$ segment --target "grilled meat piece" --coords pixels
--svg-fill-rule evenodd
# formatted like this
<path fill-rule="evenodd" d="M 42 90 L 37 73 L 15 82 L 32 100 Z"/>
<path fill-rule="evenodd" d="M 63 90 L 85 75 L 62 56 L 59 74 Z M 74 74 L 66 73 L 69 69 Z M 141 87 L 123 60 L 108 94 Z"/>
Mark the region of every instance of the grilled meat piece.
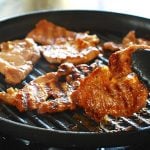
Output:
<path fill-rule="evenodd" d="M 99 49 L 95 47 L 91 47 L 91 46 L 81 49 L 78 48 L 78 47 L 80 43 L 76 42 L 77 43 L 72 43 L 66 42 L 65 44 L 59 45 L 44 46 L 42 51 L 43 55 L 48 62 L 53 63 L 60 64 L 65 62 L 69 62 L 75 64 L 79 64 L 86 63 L 92 60 L 97 57 L 100 52 L 100 50 Z"/>
<path fill-rule="evenodd" d="M 32 38 L 37 42 L 43 45 L 49 45 L 53 44 L 57 42 L 57 40 L 61 39 L 61 38 L 65 40 L 69 40 L 69 38 L 74 38 L 74 37 L 76 33 L 65 29 L 66 28 L 61 27 L 56 25 L 51 22 L 46 21 L 48 20 L 42 19 L 44 20 L 41 20 L 37 23 L 35 28 L 31 31 L 28 33 L 27 37 Z"/>
<path fill-rule="evenodd" d="M 39 113 L 43 113 L 47 112 L 51 113 L 55 112 L 59 112 L 67 109 L 71 109 L 71 110 L 75 108 L 74 104 L 69 97 L 72 88 L 70 85 L 73 81 L 77 80 L 82 74 L 80 70 L 76 68 L 73 64 L 67 63 L 60 65 L 58 71 L 45 74 L 45 75 L 38 77 L 34 80 L 24 86 L 22 89 L 10 88 L 5 92 L 0 92 L 0 100 L 11 105 L 15 106 L 18 110 L 22 112 L 28 110 L 33 110 L 37 109 Z M 68 76 L 68 78 L 64 79 L 67 75 L 73 75 L 70 77 Z M 78 67 L 81 68 L 82 64 Z"/>
<path fill-rule="evenodd" d="M 101 50 L 96 47 L 96 46 L 99 42 L 99 38 L 95 35 L 90 35 L 87 33 L 79 33 L 67 30 L 64 28 L 56 25 L 46 20 L 42 20 L 37 23 L 36 28 L 31 31 L 27 36 L 34 39 L 37 42 L 41 44 L 46 46 L 41 47 L 42 49 L 42 53 L 46 60 L 51 63 L 55 63 L 59 64 L 65 62 L 70 62 L 76 64 L 86 63 L 93 59 L 97 57 Z"/>
<path fill-rule="evenodd" d="M 73 110 L 77 107 L 76 103 L 74 103 L 70 97 L 71 94 L 73 90 L 79 86 L 79 79 L 80 79 L 85 77 L 87 72 L 90 73 L 94 67 L 83 64 L 79 65 L 75 67 L 73 64 L 69 63 L 64 63 L 59 66 L 58 70 L 52 80 L 54 82 L 49 81 L 50 83 L 51 84 L 47 84 L 53 94 L 49 95 L 47 100 L 44 101 L 40 103 L 37 108 L 39 113 L 48 113 L 61 112 L 67 110 Z M 49 97 L 53 97 L 52 101 Z M 45 84 L 45 81 L 41 81 L 44 82 Z"/>
<path fill-rule="evenodd" d="M 103 45 L 103 49 L 105 50 L 109 50 L 113 52 L 116 51 L 121 50 L 129 46 L 134 45 L 145 45 L 150 46 L 150 40 L 142 39 L 144 38 L 137 38 L 136 36 L 136 32 L 134 31 L 130 31 L 130 33 L 129 31 L 127 35 L 124 35 L 126 36 L 122 39 L 122 43 L 121 44 L 117 44 L 117 43 L 111 41 L 107 42 L 106 41 Z"/>
<path fill-rule="evenodd" d="M 150 40 L 148 40 L 141 38 L 137 38 L 136 33 L 135 31 L 130 31 L 123 39 L 122 41 L 123 47 L 127 47 L 135 44 L 138 45 L 145 45 L 150 46 Z"/>
<path fill-rule="evenodd" d="M 0 92 L 0 100 L 11 105 L 15 106 L 18 110 L 22 112 L 28 110 L 36 110 L 40 113 L 50 113 L 61 112 L 65 110 L 72 110 L 77 107 L 81 107 L 85 110 L 86 114 L 97 121 L 100 121 L 102 117 L 106 115 L 121 116 L 129 116 L 138 111 L 145 106 L 148 93 L 147 89 L 139 80 L 136 74 L 132 72 L 131 65 L 131 56 L 134 51 L 138 48 L 146 48 L 145 46 L 141 47 L 137 45 L 138 46 L 131 46 L 121 51 L 112 54 L 109 60 L 110 62 L 109 66 L 101 65 L 95 69 L 95 63 L 90 66 L 83 64 L 75 67 L 73 64 L 67 63 L 60 65 L 57 72 L 48 73 L 44 75 L 39 77 L 27 84 L 21 89 L 8 88 L 6 92 Z"/>
<path fill-rule="evenodd" d="M 89 116 L 97 121 L 100 121 L 105 115 L 122 116 L 131 116 L 133 113 L 138 111 L 145 106 L 147 97 L 148 97 L 148 91 L 146 87 L 140 82 L 136 74 L 132 72 L 131 67 L 131 57 L 132 53 L 140 46 L 132 46 L 130 47 L 129 47 L 124 50 L 113 53 L 110 57 L 109 62 L 109 66 L 102 65 L 95 70 L 80 82 L 80 86 L 72 93 L 71 97 L 74 103 L 79 106 L 83 108 L 87 114 Z"/>
<path fill-rule="evenodd" d="M 44 19 L 42 20 L 41 20 L 37 23 L 35 28 L 30 32 L 28 33 L 27 37 L 34 39 L 34 41 L 35 41 L 43 45 L 63 44 L 67 41 L 74 41 L 75 39 L 78 40 L 85 40 L 83 41 L 85 42 L 81 44 L 82 48 L 84 43 L 84 46 L 85 46 L 90 43 L 91 46 L 94 46 L 99 43 L 99 38 L 95 35 L 89 35 L 85 32 L 86 33 L 79 33 L 67 30 L 66 28 L 56 25 L 55 24 Z"/>
<path fill-rule="evenodd" d="M 122 49 L 122 44 L 118 44 L 112 41 L 108 41 L 110 42 L 105 42 L 103 45 L 103 49 L 106 50 L 108 50 L 114 52 Z"/>
<path fill-rule="evenodd" d="M 134 52 L 139 49 L 150 49 L 150 46 L 144 45 L 132 45 L 128 47 L 121 51 L 116 52 L 110 56 L 109 61 L 109 68 L 113 75 L 117 77 L 121 77 L 126 75 L 132 72 L 132 67 L 131 65 L 132 61 L 131 57 L 133 52 Z"/>
<path fill-rule="evenodd" d="M 58 81 L 57 73 L 55 72 L 56 73 L 48 73 L 44 75 L 39 77 L 27 84 L 21 89 L 15 89 L 11 88 L 7 89 L 7 92 L 0 92 L 0 99 L 4 102 L 14 106 L 20 111 L 23 112 L 27 110 L 36 110 L 36 108 L 39 112 L 40 113 L 48 112 L 52 113 L 53 112 L 57 112 L 65 110 L 69 108 L 69 109 L 73 109 L 74 108 L 74 104 L 72 102 L 69 98 L 69 86 L 66 82 L 62 82 Z"/>
<path fill-rule="evenodd" d="M 14 106 L 21 112 L 23 112 L 29 110 L 38 110 L 39 113 L 44 113 L 48 112 L 49 113 L 60 112 L 69 109 L 71 110 L 76 108 L 76 104 L 72 102 L 72 99 L 70 99 L 70 94 L 72 93 L 73 89 L 74 88 L 75 88 L 79 85 L 78 82 L 79 79 L 84 77 L 88 71 L 90 73 L 94 67 L 89 66 L 85 64 L 81 64 L 81 65 L 75 67 L 73 64 L 69 63 L 65 63 L 61 65 L 60 65 L 57 72 L 52 72 L 36 78 L 36 79 L 25 85 L 22 89 L 10 88 L 5 92 L 0 92 L 0 99 L 1 101 Z"/>
<path fill-rule="evenodd" d="M 12 41 L 4 42 L 0 44 L 0 73 L 2 73 L 5 77 L 5 81 L 8 83 L 13 84 L 17 84 L 19 83 L 29 74 L 33 67 L 33 63 L 34 65 L 38 60 L 40 57 L 40 51 L 38 47 L 35 42 L 31 39 L 28 38 L 21 40 L 16 40 Z"/>

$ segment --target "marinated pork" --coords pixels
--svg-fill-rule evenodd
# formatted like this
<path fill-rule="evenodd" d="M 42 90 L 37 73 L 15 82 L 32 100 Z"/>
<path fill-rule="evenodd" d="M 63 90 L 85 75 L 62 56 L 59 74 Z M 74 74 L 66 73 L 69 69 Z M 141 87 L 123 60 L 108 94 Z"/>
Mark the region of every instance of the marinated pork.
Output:
<path fill-rule="evenodd" d="M 131 32 L 127 32 L 129 33 L 123 38 L 121 43 L 119 43 L 119 44 L 112 41 L 105 42 L 103 45 L 103 49 L 105 50 L 109 50 L 113 52 L 116 51 L 121 50 L 128 47 L 128 46 L 135 45 L 141 45 L 150 46 L 150 40 L 147 40 L 143 38 L 137 38 L 136 33 L 135 31 L 129 31 Z"/>
<path fill-rule="evenodd" d="M 131 56 L 134 51 L 141 46 L 132 46 L 130 47 L 129 47 L 124 50 L 113 53 L 110 57 L 109 62 L 109 66 L 103 65 L 94 70 L 94 71 L 82 80 L 81 79 L 80 86 L 72 93 L 71 97 L 74 103 L 84 109 L 87 115 L 94 119 L 94 120 L 99 121 L 106 115 L 110 115 L 118 117 L 123 116 L 130 116 L 135 112 L 137 112 L 146 105 L 146 101 L 148 96 L 148 92 L 147 88 L 143 85 L 131 68 Z M 144 48 L 145 46 L 141 47 Z"/>
<path fill-rule="evenodd" d="M 11 88 L 7 89 L 7 93 L 3 92 L 0 93 L 0 99 L 6 103 L 7 103 L 16 107 L 17 107 L 18 110 L 22 112 L 29 110 L 39 110 L 40 113 L 45 112 L 59 112 L 63 110 L 69 109 L 73 109 L 74 108 L 74 104 L 72 102 L 69 98 L 68 93 L 69 95 L 69 88 L 67 83 L 65 82 L 58 82 L 57 74 L 55 73 L 48 73 L 44 75 L 39 77 L 23 87 L 22 89 Z"/>
<path fill-rule="evenodd" d="M 26 85 L 21 89 L 8 88 L 6 92 L 0 92 L 0 100 L 16 107 L 20 110 L 18 111 L 35 110 L 35 109 L 40 113 L 51 113 L 60 112 L 66 110 L 71 110 L 75 109 L 79 107 L 83 108 L 88 116 L 97 121 L 100 121 L 105 115 L 120 116 L 131 116 L 133 113 L 138 111 L 145 106 L 148 95 L 148 90 L 141 82 L 131 68 L 131 55 L 136 49 L 141 47 L 137 46 L 131 46 L 124 50 L 113 53 L 110 57 L 109 62 L 109 66 L 103 65 L 101 63 L 99 67 L 95 67 L 95 65 L 87 66 L 89 65 L 80 65 L 75 67 L 72 63 L 65 63 L 59 66 L 59 68 L 57 72 L 48 73 L 44 75 L 37 78 Z M 144 46 L 142 48 L 146 47 Z"/>
<path fill-rule="evenodd" d="M 73 110 L 76 106 L 72 101 L 70 98 L 70 95 L 74 87 L 70 85 L 74 84 L 75 85 L 74 81 L 76 81 L 80 78 L 83 78 L 85 73 L 84 71 L 86 71 L 89 67 L 85 65 L 81 65 L 77 67 L 70 63 L 65 63 L 61 65 L 60 64 L 58 71 L 45 74 L 45 75 L 38 77 L 34 80 L 27 84 L 21 89 L 14 88 L 10 88 L 5 92 L 0 92 L 0 100 L 8 104 L 15 106 L 19 111 L 23 112 L 29 110 L 38 110 L 39 113 L 43 113 L 50 112 L 48 113 L 60 112 L 68 109 Z M 90 72 L 89 68 L 88 71 Z"/>
<path fill-rule="evenodd" d="M 40 56 L 40 51 L 38 47 L 35 42 L 31 39 L 28 38 L 21 40 L 16 40 L 12 41 L 4 42 L 0 44 L 0 73 L 4 75 L 5 77 L 5 81 L 10 84 L 15 84 L 13 85 L 20 83 L 32 70 L 34 64 L 39 60 Z"/>
<path fill-rule="evenodd" d="M 51 63 L 55 63 L 59 64 L 65 62 L 70 62 L 76 64 L 86 63 L 92 60 L 97 57 L 101 50 L 102 49 L 96 47 L 99 43 L 100 42 L 99 38 L 95 35 L 89 35 L 87 32 L 83 33 L 79 33 L 71 31 L 47 21 L 48 20 L 42 20 L 37 23 L 37 24 L 35 28 L 28 35 L 28 37 L 32 38 L 37 42 L 46 46 L 43 46 L 41 51 L 46 60 Z"/>
<path fill-rule="evenodd" d="M 25 85 L 22 89 L 12 88 L 14 87 L 9 88 L 5 91 L 0 92 L 0 101 L 16 107 L 21 112 L 32 110 L 36 110 L 40 113 L 52 113 L 61 112 L 67 110 L 73 110 L 79 107 L 84 109 L 86 114 L 93 119 L 99 122 L 106 115 L 110 115 L 118 117 L 123 116 L 130 116 L 135 112 L 137 112 L 146 105 L 146 101 L 148 96 L 148 90 L 138 78 L 138 77 L 132 70 L 131 61 L 132 63 L 131 57 L 133 52 L 140 48 L 145 49 L 150 49 L 150 42 L 144 39 L 137 38 L 134 31 L 129 32 L 123 39 L 121 44 L 117 44 L 113 42 L 105 43 L 103 47 L 104 49 L 108 49 L 113 51 L 117 51 L 110 56 L 108 66 L 95 62 L 90 65 L 85 64 L 96 58 L 101 52 L 99 45 L 100 39 L 95 35 L 90 35 L 86 32 L 82 33 L 73 32 L 45 20 L 40 20 L 32 31 L 28 34 L 26 39 L 4 42 L 0 44 L 0 71 L 5 77 L 6 82 L 12 84 L 18 84 L 29 74 L 32 69 L 34 64 L 40 59 L 40 51 L 48 62 L 53 63 L 60 64 L 57 71 L 48 73 L 38 77 Z M 39 47 L 35 42 L 41 44 Z"/>

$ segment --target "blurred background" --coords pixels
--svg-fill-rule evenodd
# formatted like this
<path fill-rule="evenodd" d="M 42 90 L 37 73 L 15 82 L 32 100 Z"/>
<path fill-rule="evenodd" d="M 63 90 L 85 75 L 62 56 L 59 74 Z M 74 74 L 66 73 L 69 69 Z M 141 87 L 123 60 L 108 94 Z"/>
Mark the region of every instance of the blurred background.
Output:
<path fill-rule="evenodd" d="M 60 10 L 64 9 L 71 10 L 69 9 L 95 10 L 99 10 L 116 12 L 144 17 L 146 18 L 150 18 L 149 1 L 150 0 L 0 0 L 0 9 L 1 11 L 0 16 L 0 20 L 14 16 L 22 14 L 29 12 L 37 11 L 42 10 Z"/>

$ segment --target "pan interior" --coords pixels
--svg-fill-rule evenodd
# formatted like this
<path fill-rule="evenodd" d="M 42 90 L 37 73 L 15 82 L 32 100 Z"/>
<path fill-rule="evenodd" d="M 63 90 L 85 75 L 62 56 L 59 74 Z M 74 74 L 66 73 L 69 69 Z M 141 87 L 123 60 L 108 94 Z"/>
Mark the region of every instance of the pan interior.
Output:
<path fill-rule="evenodd" d="M 122 37 L 130 30 L 137 30 L 138 36 L 142 37 L 147 38 L 150 31 L 149 20 L 147 19 L 131 16 L 112 13 L 101 12 L 91 11 L 52 11 L 50 12 L 39 12 L 31 14 L 21 16 L 6 20 L 0 22 L 0 42 L 9 40 L 18 39 L 24 38 L 26 35 L 35 25 L 40 19 L 46 19 L 74 31 L 89 31 L 93 34 L 97 34 L 101 41 L 101 42 L 110 41 L 121 42 Z M 149 128 L 150 122 L 150 102 L 148 99 L 146 108 L 143 108 L 140 113 L 135 113 L 129 118 L 122 117 L 116 118 L 109 116 L 108 115 L 107 122 L 98 123 L 92 120 L 85 115 L 84 111 L 79 109 L 75 111 L 66 111 L 61 113 L 40 115 L 33 111 L 31 112 L 19 113 L 14 107 L 6 105 L 7 104 L 0 103 L 0 117 L 9 120 L 14 121 L 29 127 L 39 127 L 46 130 L 39 131 L 44 134 L 47 129 L 51 131 L 63 131 L 70 134 L 74 133 L 80 136 L 83 132 L 83 135 L 89 134 L 89 135 L 94 133 L 99 135 L 101 138 L 107 134 L 111 133 L 130 132 L 130 131 L 134 132 L 142 130 Z M 17 88 L 21 88 L 27 83 L 39 76 L 51 71 L 56 71 L 58 67 L 49 64 L 43 58 L 35 65 L 33 70 L 22 83 L 16 86 Z M 0 90 L 2 91 L 7 89 L 10 85 L 6 84 L 2 76 L 1 75 L 0 82 Z M 27 135 L 24 133 L 21 135 L 16 135 L 9 129 L 11 135 L 16 136 L 20 136 L 24 138 L 35 139 L 32 135 Z M 97 58 L 105 64 L 107 64 L 109 54 L 107 53 L 103 57 Z M 45 141 L 48 143 L 49 139 L 53 140 L 50 134 L 49 135 L 45 134 L 49 138 Z M 0 127 L 1 132 L 8 133 L 1 128 Z M 118 142 L 114 141 L 110 144 L 115 144 Z M 0 124 L 4 125 L 2 120 Z M 97 145 L 102 144 L 100 141 Z M 42 141 L 40 137 L 38 141 Z M 25 127 L 26 131 L 29 129 Z M 119 138 L 115 133 L 114 135 Z M 119 143 L 123 143 L 123 139 L 122 141 Z M 76 138 L 76 143 L 78 143 Z M 82 143 L 84 141 L 81 139 Z"/>

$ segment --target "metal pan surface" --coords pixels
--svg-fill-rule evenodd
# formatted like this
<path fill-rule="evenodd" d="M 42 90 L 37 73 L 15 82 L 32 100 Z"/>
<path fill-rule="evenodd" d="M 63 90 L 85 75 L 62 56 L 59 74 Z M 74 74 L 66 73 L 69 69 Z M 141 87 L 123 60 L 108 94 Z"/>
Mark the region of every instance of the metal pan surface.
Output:
<path fill-rule="evenodd" d="M 148 122 L 143 125 L 135 123 L 137 118 L 120 118 L 124 121 L 121 125 L 116 119 L 112 119 L 112 126 L 122 126 L 129 129 L 130 125 L 132 129 L 127 131 L 117 131 L 117 129 L 112 130 L 109 128 L 101 128 L 100 125 L 95 122 L 90 120 L 93 123 L 86 127 L 85 119 L 81 121 L 80 119 L 74 118 L 74 114 L 78 114 L 85 117 L 83 112 L 65 112 L 61 114 L 58 114 L 46 116 L 41 116 L 33 112 L 29 112 L 21 114 L 16 109 L 11 107 L 4 104 L 0 104 L 0 132 L 6 134 L 10 135 L 14 137 L 21 138 L 54 146 L 73 146 L 96 147 L 103 147 L 135 144 L 139 142 L 145 142 L 149 140 L 150 136 L 150 121 L 148 117 L 139 116 Z M 134 16 L 108 12 L 94 11 L 83 11 L 75 10 L 69 11 L 48 11 L 36 12 L 31 14 L 27 14 L 19 16 L 5 20 L 0 21 L 0 42 L 16 39 L 20 39 L 25 37 L 27 33 L 31 30 L 40 19 L 46 19 L 74 31 L 89 31 L 96 34 L 104 41 L 111 40 L 116 41 L 120 41 L 121 39 L 128 31 L 133 30 L 137 31 L 138 36 L 146 38 L 150 38 L 150 20 Z M 36 74 L 42 67 L 42 69 L 47 71 L 48 64 L 42 60 L 34 67 L 38 67 L 30 74 Z M 8 85 L 5 82 L 0 80 L 0 87 L 4 85 L 7 89 Z M 70 126 L 72 125 L 77 126 L 77 129 L 72 129 Z M 28 82 L 30 79 L 30 75 L 25 80 Z M 99 130 L 93 130 L 93 126 L 97 129 L 99 126 Z M 149 104 L 146 109 L 150 108 Z"/>

